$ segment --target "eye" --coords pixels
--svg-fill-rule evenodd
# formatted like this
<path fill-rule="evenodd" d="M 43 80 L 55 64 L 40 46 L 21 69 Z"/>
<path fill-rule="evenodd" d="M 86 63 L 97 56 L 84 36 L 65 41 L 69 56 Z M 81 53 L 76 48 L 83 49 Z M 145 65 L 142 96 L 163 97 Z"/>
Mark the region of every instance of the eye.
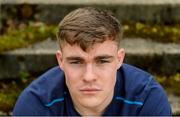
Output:
<path fill-rule="evenodd" d="M 97 63 L 99 64 L 110 63 L 110 61 L 108 60 L 101 59 L 100 61 L 99 59 Z"/>
<path fill-rule="evenodd" d="M 82 64 L 82 62 L 80 61 L 71 61 L 68 63 L 73 64 Z"/>

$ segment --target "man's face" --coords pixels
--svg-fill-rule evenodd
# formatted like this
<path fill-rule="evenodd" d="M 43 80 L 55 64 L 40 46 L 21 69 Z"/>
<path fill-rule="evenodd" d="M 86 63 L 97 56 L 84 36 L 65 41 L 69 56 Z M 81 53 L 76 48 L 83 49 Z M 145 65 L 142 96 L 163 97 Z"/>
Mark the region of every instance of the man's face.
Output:
<path fill-rule="evenodd" d="M 56 53 L 59 64 L 61 68 L 64 72 L 65 73 L 66 83 L 68 88 L 74 104 L 78 106 L 82 106 L 88 108 L 92 108 L 107 106 L 111 101 L 113 96 L 116 79 L 116 74 L 117 70 L 121 65 L 123 61 L 124 57 L 124 49 L 119 49 L 119 51 L 117 45 L 114 41 L 108 40 L 102 43 L 98 43 L 93 45 L 91 49 L 90 47 L 87 52 L 83 51 L 79 46 L 66 44 L 63 48 L 61 52 L 59 51 Z"/>

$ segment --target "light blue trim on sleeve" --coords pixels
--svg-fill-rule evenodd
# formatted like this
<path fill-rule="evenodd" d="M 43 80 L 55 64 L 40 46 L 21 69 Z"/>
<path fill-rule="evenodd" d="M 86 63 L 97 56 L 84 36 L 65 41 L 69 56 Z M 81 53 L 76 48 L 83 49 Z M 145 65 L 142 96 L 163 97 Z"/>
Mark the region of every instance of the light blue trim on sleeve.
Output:
<path fill-rule="evenodd" d="M 121 97 L 116 97 L 116 100 L 121 100 L 126 103 L 129 104 L 130 104 L 134 105 L 132 104 L 137 105 L 141 105 L 142 107 L 143 103 L 138 101 L 133 101 L 127 100 Z"/>
<path fill-rule="evenodd" d="M 53 105 L 55 103 L 64 101 L 64 98 L 60 98 L 56 99 L 49 103 L 45 105 L 45 106 L 49 107 Z"/>

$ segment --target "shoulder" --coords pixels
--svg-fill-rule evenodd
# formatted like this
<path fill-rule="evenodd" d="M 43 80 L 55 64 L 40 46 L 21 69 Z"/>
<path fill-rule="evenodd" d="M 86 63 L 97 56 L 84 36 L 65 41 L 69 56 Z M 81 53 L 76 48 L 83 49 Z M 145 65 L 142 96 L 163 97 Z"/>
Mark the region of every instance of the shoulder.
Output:
<path fill-rule="evenodd" d="M 125 64 L 124 63 L 118 71 L 122 73 L 123 73 L 124 77 L 127 77 L 125 76 L 132 78 L 130 79 L 135 78 L 137 79 L 138 76 L 139 80 L 144 80 L 142 79 L 146 80 L 148 80 L 143 78 L 145 78 L 153 76 L 149 73 L 141 69 L 131 65 Z M 128 78 L 127 80 L 129 80 Z"/>
<path fill-rule="evenodd" d="M 119 80 L 122 82 L 123 82 L 124 90 L 126 97 L 131 98 L 135 98 L 139 100 L 144 101 L 149 93 L 150 92 L 153 90 L 157 90 L 161 92 L 163 92 L 163 88 L 161 86 L 154 78 L 151 74 L 138 68 L 127 64 L 123 64 L 119 70 L 118 71 Z"/>
<path fill-rule="evenodd" d="M 38 78 L 31 83 L 21 94 L 18 99 L 14 108 L 14 113 L 25 115 L 29 113 L 29 115 L 31 115 L 33 111 L 35 115 L 41 115 L 45 114 L 44 112 L 47 108 L 46 109 L 46 105 L 50 103 L 54 100 L 59 99 L 64 95 L 64 89 L 65 85 L 64 80 L 64 74 L 62 70 L 58 67 L 54 67 L 43 74 Z M 26 105 L 26 108 L 24 108 L 24 105 Z M 32 107 L 33 105 L 33 109 Z M 22 111 L 23 110 L 25 111 Z"/>
<path fill-rule="evenodd" d="M 141 104 L 141 108 L 139 111 L 139 115 L 171 115 L 171 108 L 167 98 L 167 96 L 164 90 L 160 84 L 156 81 L 152 75 L 138 68 L 131 66 L 132 65 L 123 64 L 121 68 L 118 71 L 118 81 L 123 87 L 120 92 L 124 92 L 123 97 L 123 98 L 128 100 L 130 102 L 137 102 Z"/>
<path fill-rule="evenodd" d="M 25 91 L 33 93 L 35 95 L 39 96 L 44 103 L 48 103 L 50 100 L 54 100 L 51 98 L 58 97 L 64 94 L 64 89 L 65 85 L 64 78 L 64 74 L 62 70 L 58 67 L 53 67 L 55 68 L 52 68 L 43 74 L 36 80 L 31 83 L 25 90 Z"/>

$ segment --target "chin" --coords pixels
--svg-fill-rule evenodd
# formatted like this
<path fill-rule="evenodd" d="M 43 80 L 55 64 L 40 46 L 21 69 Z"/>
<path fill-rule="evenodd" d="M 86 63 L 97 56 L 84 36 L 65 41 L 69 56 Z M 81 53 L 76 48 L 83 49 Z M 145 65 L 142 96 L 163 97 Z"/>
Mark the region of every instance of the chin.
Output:
<path fill-rule="evenodd" d="M 102 102 L 95 97 L 93 98 L 83 98 L 85 99 L 82 98 L 79 100 L 80 104 L 86 107 L 95 107 L 101 104 Z"/>

